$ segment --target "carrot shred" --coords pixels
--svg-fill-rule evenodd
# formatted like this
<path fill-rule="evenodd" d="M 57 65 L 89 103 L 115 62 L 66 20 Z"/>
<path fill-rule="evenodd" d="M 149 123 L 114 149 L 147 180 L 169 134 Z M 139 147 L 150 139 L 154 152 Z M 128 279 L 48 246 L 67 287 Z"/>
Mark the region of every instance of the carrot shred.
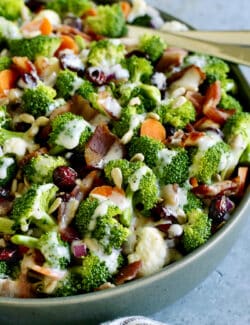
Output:
<path fill-rule="evenodd" d="M 119 188 L 110 186 L 108 185 L 104 185 L 96 187 L 89 193 L 93 195 L 98 195 L 102 196 L 107 197 L 107 198 L 111 196 L 116 192 L 118 194 L 125 196 L 125 194 L 123 190 Z"/>
<path fill-rule="evenodd" d="M 89 16 L 96 16 L 97 14 L 97 10 L 95 8 L 92 8 L 88 9 L 85 13 L 84 11 L 83 18 L 85 18 Z"/>
<path fill-rule="evenodd" d="M 41 34 L 45 35 L 49 35 L 51 34 L 53 29 L 52 25 L 49 20 L 45 17 L 42 21 L 40 27 Z"/>
<path fill-rule="evenodd" d="M 17 74 L 14 70 L 8 69 L 4 70 L 3 69 L 0 73 L 0 97 L 2 97 L 6 96 L 6 91 L 7 91 L 14 87 L 16 79 L 17 79 Z"/>
<path fill-rule="evenodd" d="M 240 179 L 239 189 L 237 195 L 241 197 L 243 195 L 247 179 L 248 173 L 248 167 L 246 166 L 242 166 L 238 168 L 238 176 Z"/>
<path fill-rule="evenodd" d="M 140 135 L 143 136 L 147 136 L 151 138 L 153 138 L 160 141 L 164 141 L 166 138 L 166 131 L 164 127 L 161 122 L 157 120 L 152 118 L 148 118 L 142 123 L 140 131 Z"/>
<path fill-rule="evenodd" d="M 121 1 L 120 3 L 123 14 L 126 19 L 131 11 L 131 6 L 129 2 L 125 1 Z"/>
<path fill-rule="evenodd" d="M 198 184 L 199 186 L 198 181 L 196 177 L 191 177 L 189 181 L 193 188 L 198 186 Z"/>
<path fill-rule="evenodd" d="M 60 45 L 56 53 L 56 54 L 65 49 L 69 49 L 73 51 L 76 55 L 79 51 L 79 49 L 77 44 L 73 38 L 67 35 L 61 35 L 61 40 L 62 40 Z"/>

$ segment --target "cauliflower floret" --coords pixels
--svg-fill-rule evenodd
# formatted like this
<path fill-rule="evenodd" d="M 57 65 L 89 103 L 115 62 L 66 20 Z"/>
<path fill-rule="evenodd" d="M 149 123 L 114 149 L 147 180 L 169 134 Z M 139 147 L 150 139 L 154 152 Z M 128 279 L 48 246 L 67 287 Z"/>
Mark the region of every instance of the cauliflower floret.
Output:
<path fill-rule="evenodd" d="M 169 254 L 168 249 L 166 243 L 163 238 L 161 232 L 157 229 L 151 226 L 147 226 L 139 229 L 137 233 L 138 239 L 134 253 L 128 255 L 128 259 L 129 263 L 135 262 L 136 261 L 141 260 L 142 266 L 138 274 L 140 276 L 144 276 L 152 274 L 161 269 L 164 265 L 168 263 L 169 258 Z"/>

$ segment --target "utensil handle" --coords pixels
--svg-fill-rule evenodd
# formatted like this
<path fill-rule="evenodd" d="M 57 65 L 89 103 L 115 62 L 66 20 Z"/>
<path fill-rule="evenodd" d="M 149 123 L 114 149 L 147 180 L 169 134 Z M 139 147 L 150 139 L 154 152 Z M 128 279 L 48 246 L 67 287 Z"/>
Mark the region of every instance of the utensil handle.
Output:
<path fill-rule="evenodd" d="M 128 37 L 133 39 L 137 39 L 141 36 L 145 34 L 158 35 L 167 42 L 167 44 L 185 49 L 191 51 L 202 53 L 218 57 L 223 59 L 229 61 L 239 64 L 250 66 L 250 47 L 241 47 L 237 45 L 229 45 L 212 42 L 201 40 L 194 39 L 183 35 L 177 35 L 169 32 L 156 30 L 148 28 L 135 26 L 128 26 Z"/>
<path fill-rule="evenodd" d="M 173 34 L 185 36 L 197 39 L 214 42 L 235 45 L 250 46 L 250 30 L 236 31 L 209 31 L 191 30 L 187 30 L 189 31 L 173 32 L 171 31 Z"/>

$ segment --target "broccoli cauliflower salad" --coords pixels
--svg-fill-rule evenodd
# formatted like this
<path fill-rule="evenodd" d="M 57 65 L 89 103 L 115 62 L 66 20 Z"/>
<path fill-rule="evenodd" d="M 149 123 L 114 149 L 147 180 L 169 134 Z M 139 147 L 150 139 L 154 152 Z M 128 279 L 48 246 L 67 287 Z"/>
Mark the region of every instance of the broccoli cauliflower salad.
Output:
<path fill-rule="evenodd" d="M 184 27 L 177 23 L 165 24 L 157 10 L 150 7 L 142 0 L 135 0 L 131 3 L 124 1 L 108 4 L 86 0 L 52 0 L 48 2 L 13 0 L 1 0 L 0 5 L 0 295 L 19 298 L 44 297 L 63 297 L 107 289 L 155 273 L 167 265 L 180 259 L 205 243 L 220 228 L 225 224 L 244 193 L 250 159 L 250 114 L 244 110 L 238 96 L 236 83 L 232 78 L 229 65 L 220 59 L 172 47 L 160 38 L 146 34 L 135 41 L 129 42 L 126 38 L 126 24 L 137 24 L 154 28 Z"/>

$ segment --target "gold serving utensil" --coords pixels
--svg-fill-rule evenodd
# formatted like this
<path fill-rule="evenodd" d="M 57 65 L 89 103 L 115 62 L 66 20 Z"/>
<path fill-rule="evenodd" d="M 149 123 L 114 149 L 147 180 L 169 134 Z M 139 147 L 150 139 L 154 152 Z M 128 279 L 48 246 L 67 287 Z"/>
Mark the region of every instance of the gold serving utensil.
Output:
<path fill-rule="evenodd" d="M 142 27 L 137 26 L 133 26 L 127 25 L 128 33 L 126 37 L 133 39 L 137 39 L 144 34 L 157 35 L 166 41 L 167 44 L 185 49 L 191 51 L 202 53 L 218 57 L 231 62 L 248 66 L 250 66 L 250 47 L 235 45 L 226 44 L 222 44 L 210 41 L 198 39 L 190 38 L 192 37 L 185 36 L 184 32 L 180 34 L 175 34 L 171 32 L 163 31 Z"/>

